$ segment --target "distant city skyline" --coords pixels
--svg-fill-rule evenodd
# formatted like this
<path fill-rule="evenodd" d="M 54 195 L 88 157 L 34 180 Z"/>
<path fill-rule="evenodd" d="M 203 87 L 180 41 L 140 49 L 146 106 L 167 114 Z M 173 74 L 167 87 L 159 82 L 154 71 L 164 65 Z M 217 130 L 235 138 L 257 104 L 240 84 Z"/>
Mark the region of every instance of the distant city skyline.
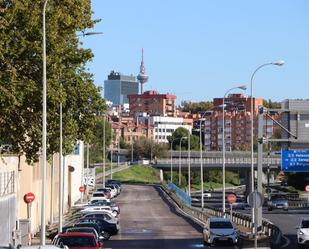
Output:
<path fill-rule="evenodd" d="M 245 94 L 250 95 L 249 88 L 250 78 L 254 70 L 261 64 L 281 59 L 287 62 L 283 67 L 267 67 L 258 72 L 254 79 L 253 96 L 276 101 L 281 101 L 288 98 L 306 99 L 309 95 L 306 91 L 308 84 L 309 35 L 307 31 L 309 24 L 309 18 L 307 14 L 309 7 L 309 2 L 302 0 L 297 1 L 263 0 L 257 2 L 220 0 L 215 2 L 196 0 L 193 4 L 186 1 L 150 1 L 144 2 L 133 0 L 126 2 L 117 0 L 110 2 L 98 0 L 91 0 L 95 19 L 103 19 L 92 30 L 104 32 L 104 35 L 94 36 L 81 38 L 83 46 L 91 48 L 95 56 L 92 62 L 88 64 L 90 72 L 94 74 L 95 85 L 101 86 L 111 70 L 119 71 L 124 74 L 137 76 L 139 72 L 141 51 L 144 47 L 144 63 L 149 80 L 144 87 L 144 91 L 155 90 L 161 93 L 169 93 L 177 95 L 177 103 L 184 101 L 209 101 L 216 97 L 222 97 L 227 89 L 240 84 L 245 84 L 249 87 Z"/>

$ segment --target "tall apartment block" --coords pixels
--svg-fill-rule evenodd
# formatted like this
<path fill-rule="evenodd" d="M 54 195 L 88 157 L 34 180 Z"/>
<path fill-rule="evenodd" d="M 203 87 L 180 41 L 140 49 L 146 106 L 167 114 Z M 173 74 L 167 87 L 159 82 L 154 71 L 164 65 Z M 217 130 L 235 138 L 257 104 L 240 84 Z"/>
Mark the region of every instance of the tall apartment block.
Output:
<path fill-rule="evenodd" d="M 176 96 L 169 94 L 160 94 L 155 91 L 147 91 L 142 94 L 132 94 L 128 95 L 130 112 L 130 116 L 138 116 L 143 113 L 145 113 L 151 116 L 159 116 L 176 117 Z"/>
<path fill-rule="evenodd" d="M 135 76 L 131 75 L 124 75 L 118 72 L 112 71 L 111 72 L 108 76 L 108 79 L 104 81 L 104 98 L 113 103 L 113 105 L 120 105 L 127 104 L 128 100 L 127 96 L 130 94 L 138 94 L 139 88 L 139 84 L 136 79 Z"/>
<path fill-rule="evenodd" d="M 263 104 L 263 99 L 259 98 L 253 98 L 253 113 L 251 113 L 251 98 L 241 94 L 230 94 L 225 100 L 225 124 L 223 124 L 222 114 L 222 110 L 223 98 L 216 98 L 213 100 L 214 104 L 214 110 L 207 113 L 202 121 L 202 131 L 204 135 L 204 145 L 206 150 L 222 150 L 223 146 L 223 125 L 225 128 L 225 147 L 227 151 L 236 150 L 250 150 L 251 142 L 251 115 L 254 115 L 254 137 L 257 137 L 257 121 L 258 107 Z M 264 118 L 264 129 L 266 134 L 270 137 L 273 132 L 273 120 Z M 195 127 L 199 126 L 199 121 L 195 126 Z"/>

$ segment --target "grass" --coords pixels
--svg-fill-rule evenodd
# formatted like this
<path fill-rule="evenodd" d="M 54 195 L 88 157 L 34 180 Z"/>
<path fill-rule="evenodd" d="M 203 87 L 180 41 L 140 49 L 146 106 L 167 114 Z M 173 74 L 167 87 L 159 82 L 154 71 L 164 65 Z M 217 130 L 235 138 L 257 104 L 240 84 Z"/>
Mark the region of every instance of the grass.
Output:
<path fill-rule="evenodd" d="M 98 174 L 103 172 L 103 168 L 101 167 L 96 167 L 95 173 Z M 106 166 L 105 167 L 106 171 L 110 170 L 110 161 L 108 164 L 106 161 Z M 118 167 L 117 164 L 113 163 L 113 169 Z"/>
<path fill-rule="evenodd" d="M 153 168 L 149 166 L 135 165 L 128 168 L 118 172 L 114 173 L 113 174 L 113 179 L 120 180 L 118 181 L 129 183 L 160 183 L 160 179 L 159 170 Z"/>

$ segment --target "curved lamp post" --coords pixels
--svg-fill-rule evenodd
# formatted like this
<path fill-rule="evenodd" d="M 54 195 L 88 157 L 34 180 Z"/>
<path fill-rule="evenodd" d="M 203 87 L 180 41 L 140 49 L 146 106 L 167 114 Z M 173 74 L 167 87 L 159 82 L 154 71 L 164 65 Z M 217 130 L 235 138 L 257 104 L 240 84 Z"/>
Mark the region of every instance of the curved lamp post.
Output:
<path fill-rule="evenodd" d="M 254 134 L 253 130 L 254 124 L 254 120 L 253 115 L 254 117 L 253 110 L 253 80 L 256 73 L 258 71 L 262 68 L 264 67 L 273 65 L 278 66 L 283 66 L 285 62 L 282 60 L 272 62 L 263 64 L 256 68 L 251 77 L 250 82 L 250 92 L 251 108 L 250 106 L 251 112 L 251 191 L 253 191 L 255 190 L 254 175 L 254 153 L 253 134 Z M 252 209 L 252 220 L 254 224 L 255 222 L 255 211 L 253 207 Z"/>
<path fill-rule="evenodd" d="M 222 159 L 223 157 L 222 163 L 223 161 L 222 168 L 222 208 L 224 216 L 225 216 L 225 204 L 226 206 L 225 199 L 225 156 L 225 133 L 225 99 L 228 93 L 236 89 L 246 90 L 246 86 L 244 85 L 240 86 L 231 88 L 224 94 L 222 106 Z"/>
<path fill-rule="evenodd" d="M 254 180 L 254 166 L 253 145 L 253 129 L 254 125 L 253 110 L 253 80 L 256 73 L 258 71 L 262 68 L 268 66 L 272 65 L 279 66 L 283 66 L 285 62 L 282 60 L 272 62 L 263 64 L 256 68 L 251 77 L 250 84 L 250 89 L 251 107 L 250 109 L 251 113 L 251 191 L 254 191 L 255 187 Z"/>

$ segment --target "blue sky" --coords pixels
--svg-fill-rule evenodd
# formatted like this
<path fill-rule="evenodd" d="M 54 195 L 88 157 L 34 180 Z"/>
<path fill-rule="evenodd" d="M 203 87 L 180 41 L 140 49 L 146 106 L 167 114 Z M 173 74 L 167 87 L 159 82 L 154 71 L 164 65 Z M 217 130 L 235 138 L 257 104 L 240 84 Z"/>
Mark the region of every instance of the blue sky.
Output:
<path fill-rule="evenodd" d="M 138 74 L 141 56 L 141 48 L 144 48 L 145 65 L 149 80 L 145 85 L 145 90 L 153 89 L 163 93 L 175 93 L 179 103 L 183 100 L 202 101 L 222 96 L 226 90 L 237 85 L 248 84 L 253 71 L 261 64 L 279 59 L 285 60 L 286 64 L 282 67 L 271 66 L 263 68 L 256 75 L 253 88 L 254 96 L 279 101 L 288 98 L 308 98 L 309 72 L 309 1 L 303 0 L 257 0 L 253 1 L 243 0 L 191 0 L 115 0 L 111 1 L 97 0 L 91 0 L 95 19 L 103 19 L 95 26 L 94 31 L 102 31 L 105 35 L 91 36 L 82 38 L 84 46 L 92 49 L 95 57 L 89 65 L 89 69 L 94 75 L 95 84 L 102 86 L 104 81 L 111 70 L 119 71 L 124 74 Z"/>

